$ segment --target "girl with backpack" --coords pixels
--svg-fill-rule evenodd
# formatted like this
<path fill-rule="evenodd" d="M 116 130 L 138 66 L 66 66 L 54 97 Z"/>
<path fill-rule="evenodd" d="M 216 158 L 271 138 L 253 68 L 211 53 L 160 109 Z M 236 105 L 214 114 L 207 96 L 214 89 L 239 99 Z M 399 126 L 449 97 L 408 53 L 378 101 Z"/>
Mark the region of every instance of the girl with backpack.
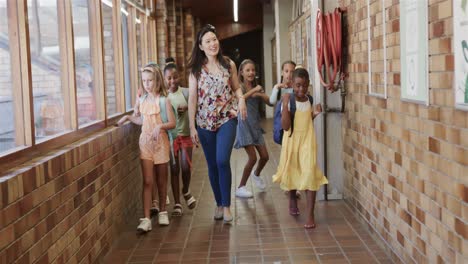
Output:
<path fill-rule="evenodd" d="M 233 61 L 223 56 L 214 26 L 208 24 L 201 28 L 196 36 L 189 63 L 190 72 L 189 83 L 189 120 L 192 142 L 197 145 L 201 143 L 208 166 L 208 173 L 216 204 L 214 220 L 222 220 L 226 223 L 232 223 L 233 217 L 230 209 L 231 201 L 231 186 L 232 176 L 230 164 L 230 158 L 236 134 L 237 114 L 244 120 L 247 116 L 245 99 L 239 86 L 236 67 Z"/>
<path fill-rule="evenodd" d="M 295 61 L 288 60 L 282 63 L 281 70 L 281 78 L 280 83 L 276 84 L 273 88 L 269 100 L 270 104 L 276 108 L 278 107 L 277 102 L 281 102 L 282 95 L 289 93 L 293 93 L 292 82 L 292 74 L 295 69 L 296 65 Z M 300 197 L 300 192 L 296 191 L 298 192 L 294 192 L 298 199 Z M 289 196 L 291 194 L 287 191 L 284 193 Z"/>
<path fill-rule="evenodd" d="M 309 85 L 309 74 L 304 68 L 297 68 L 293 74 L 293 94 L 285 94 L 282 98 L 281 102 L 282 106 L 281 120 L 284 133 L 282 140 L 282 147 L 277 172 L 273 177 L 273 182 L 279 183 L 281 188 L 289 192 L 289 213 L 292 215 L 298 215 L 297 198 L 294 190 L 305 190 L 307 202 L 307 219 L 304 228 L 315 228 L 314 210 L 316 194 L 321 185 L 329 183 L 318 167 L 317 162 L 317 150 L 313 119 L 322 111 L 320 103 L 314 108 L 312 104 L 312 99 L 307 93 Z"/>
<path fill-rule="evenodd" d="M 276 105 L 277 102 L 280 101 L 282 95 L 286 93 L 293 93 L 292 82 L 292 74 L 296 66 L 296 63 L 290 60 L 283 62 L 283 63 L 281 67 L 281 78 L 280 83 L 277 84 L 273 87 L 272 92 L 270 96 L 269 101 L 271 105 Z"/>
<path fill-rule="evenodd" d="M 250 176 L 259 190 L 264 191 L 266 187 L 264 180 L 259 176 L 269 158 L 268 153 L 263 136 L 263 130 L 260 125 L 261 120 L 258 107 L 260 102 L 263 101 L 271 106 L 268 96 L 263 92 L 263 88 L 255 82 L 256 72 L 254 61 L 246 59 L 239 65 L 239 79 L 240 85 L 243 91 L 247 106 L 247 119 L 243 120 L 239 117 L 237 128 L 237 135 L 234 147 L 237 149 L 244 148 L 248 156 L 248 160 L 244 168 L 242 178 L 235 193 L 237 197 L 246 198 L 250 198 L 254 195 L 247 189 L 246 184 Z M 256 150 L 260 157 L 257 163 L 257 159 Z M 252 171 L 256 163 L 257 165 L 255 171 Z"/>
<path fill-rule="evenodd" d="M 160 68 L 153 66 L 145 66 L 141 72 L 142 84 L 145 93 L 141 97 L 138 107 L 140 116 L 127 115 L 120 119 L 117 125 L 121 125 L 128 120 L 138 125 L 142 125 L 140 139 L 139 138 L 140 155 L 143 178 L 143 195 L 144 218 L 140 218 L 140 223 L 137 228 L 138 231 L 149 232 L 152 228 L 150 217 L 150 209 L 152 197 L 153 181 L 155 178 L 160 201 L 165 201 L 167 194 L 167 166 L 170 159 L 170 151 L 169 140 L 167 132 L 171 129 L 175 128 L 176 123 L 174 114 L 170 100 L 167 97 L 167 90 Z M 165 226 L 170 224 L 165 203 L 161 203 L 158 218 L 159 225 Z"/>
<path fill-rule="evenodd" d="M 167 58 L 164 73 L 165 80 L 168 86 L 169 95 L 168 96 L 174 108 L 177 112 L 177 121 L 175 137 L 173 142 L 171 160 L 170 164 L 171 174 L 171 183 L 175 206 L 172 215 L 175 216 L 181 216 L 183 211 L 180 199 L 179 174 L 182 173 L 182 193 L 189 209 L 194 209 L 196 205 L 196 200 L 191 194 L 189 188 L 191 177 L 191 165 L 193 144 L 190 135 L 189 123 L 187 109 L 188 111 L 188 88 L 179 87 L 179 76 L 177 67 L 173 58 Z"/>

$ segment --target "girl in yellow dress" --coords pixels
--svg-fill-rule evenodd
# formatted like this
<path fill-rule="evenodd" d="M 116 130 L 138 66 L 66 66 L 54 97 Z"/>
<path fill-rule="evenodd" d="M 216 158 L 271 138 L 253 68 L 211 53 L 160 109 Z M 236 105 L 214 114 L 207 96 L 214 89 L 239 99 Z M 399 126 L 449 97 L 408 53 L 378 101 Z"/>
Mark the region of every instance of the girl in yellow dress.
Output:
<path fill-rule="evenodd" d="M 326 178 L 317 166 L 317 154 L 315 133 L 313 125 L 313 119 L 322 111 L 320 103 L 313 109 L 307 94 L 309 83 L 309 74 L 304 68 L 297 68 L 293 74 L 293 86 L 294 94 L 284 94 L 282 98 L 282 108 L 281 121 L 284 134 L 282 141 L 282 147 L 277 172 L 273 177 L 273 182 L 279 183 L 281 188 L 290 192 L 289 199 L 289 211 L 291 215 L 299 215 L 297 204 L 296 190 L 305 190 L 307 202 L 307 218 L 305 228 L 315 228 L 314 211 L 316 192 L 321 185 L 329 183 Z M 293 121 L 291 115 L 289 102 L 291 96 L 295 96 L 296 108 Z M 290 126 L 293 122 L 294 126 Z"/>

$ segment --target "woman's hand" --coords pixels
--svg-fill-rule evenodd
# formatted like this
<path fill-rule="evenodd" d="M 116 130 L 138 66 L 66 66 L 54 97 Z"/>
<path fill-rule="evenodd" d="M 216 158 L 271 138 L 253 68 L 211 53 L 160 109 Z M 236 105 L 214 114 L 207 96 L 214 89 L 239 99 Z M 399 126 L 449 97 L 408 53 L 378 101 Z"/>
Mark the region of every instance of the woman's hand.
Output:
<path fill-rule="evenodd" d="M 152 135 L 152 139 L 157 142 L 159 140 L 160 136 L 161 129 L 161 125 L 157 124 L 159 125 L 156 125 L 153 131 Z"/>
<path fill-rule="evenodd" d="M 199 146 L 199 142 L 198 133 L 195 127 L 191 127 L 190 129 L 190 133 L 192 141 L 193 144 L 197 147 Z"/>

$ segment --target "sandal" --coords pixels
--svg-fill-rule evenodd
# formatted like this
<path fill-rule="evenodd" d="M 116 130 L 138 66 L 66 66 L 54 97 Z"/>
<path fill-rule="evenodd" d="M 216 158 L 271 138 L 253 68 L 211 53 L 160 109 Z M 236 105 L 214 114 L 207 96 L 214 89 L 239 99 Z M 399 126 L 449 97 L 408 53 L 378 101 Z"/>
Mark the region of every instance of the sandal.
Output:
<path fill-rule="evenodd" d="M 186 202 L 189 209 L 194 209 L 196 206 L 196 199 L 191 195 L 190 191 L 184 194 L 183 195 L 184 198 Z"/>
<path fill-rule="evenodd" d="M 157 215 L 158 215 L 159 211 L 159 202 L 157 200 L 153 200 L 153 205 L 150 209 L 150 215 L 151 217 Z"/>
<path fill-rule="evenodd" d="M 165 226 L 169 225 L 168 211 L 167 213 L 167 211 L 163 211 L 158 214 L 158 222 L 160 226 Z"/>
<path fill-rule="evenodd" d="M 182 216 L 183 212 L 182 209 L 182 205 L 180 204 L 175 204 L 173 208 L 172 216 Z"/>
<path fill-rule="evenodd" d="M 299 210 L 300 209 L 296 207 L 294 208 L 289 208 L 289 214 L 293 216 L 296 216 L 300 214 Z"/>
<path fill-rule="evenodd" d="M 307 229 L 312 229 L 316 227 L 316 225 L 314 224 L 310 224 L 310 225 L 308 224 L 304 224 L 304 228 Z"/>

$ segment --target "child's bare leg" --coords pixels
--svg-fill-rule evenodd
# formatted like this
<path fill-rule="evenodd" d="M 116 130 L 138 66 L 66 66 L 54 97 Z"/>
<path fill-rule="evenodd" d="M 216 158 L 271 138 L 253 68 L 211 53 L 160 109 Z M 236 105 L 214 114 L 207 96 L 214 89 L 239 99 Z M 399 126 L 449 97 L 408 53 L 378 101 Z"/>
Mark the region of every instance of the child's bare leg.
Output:
<path fill-rule="evenodd" d="M 289 211 L 291 215 L 299 215 L 299 209 L 298 211 L 297 201 L 296 190 L 290 190 L 289 193 Z"/>
<path fill-rule="evenodd" d="M 192 148 L 189 147 L 184 149 L 181 152 L 181 159 L 182 179 L 183 186 L 182 189 L 182 193 L 185 194 L 189 192 L 189 188 L 191 179 L 191 168 L 189 162 L 190 161 L 192 161 Z"/>
<path fill-rule="evenodd" d="M 180 173 L 179 166 L 179 161 L 178 157 L 174 157 L 175 161 L 175 162 L 171 159 L 170 163 L 171 179 L 171 185 L 175 204 L 180 204 L 180 190 L 179 171 Z"/>
<path fill-rule="evenodd" d="M 143 160 L 142 158 L 141 162 L 143 177 L 143 194 L 142 194 L 144 214 L 145 218 L 150 218 L 150 213 L 151 201 L 153 185 L 154 184 L 153 179 L 153 162 L 150 160 Z"/>
<path fill-rule="evenodd" d="M 239 184 L 239 188 L 246 185 L 247 181 L 248 180 L 253 168 L 257 161 L 256 153 L 255 150 L 255 146 L 251 145 L 249 145 L 244 148 L 247 153 L 248 157 L 248 160 L 244 168 L 243 173 L 241 180 Z"/>
<path fill-rule="evenodd" d="M 155 165 L 156 175 L 156 179 L 159 197 L 159 201 L 160 211 L 162 212 L 166 211 L 166 203 L 165 203 L 167 195 L 167 182 L 168 168 L 167 170 L 168 164 L 166 163 L 162 164 L 159 164 Z"/>
<path fill-rule="evenodd" d="M 256 145 L 255 147 L 257 150 L 259 154 L 260 158 L 259 160 L 254 174 L 257 176 L 260 176 L 260 174 L 269 159 L 269 155 L 267 149 L 265 145 Z"/>
<path fill-rule="evenodd" d="M 314 212 L 316 196 L 316 191 L 311 191 L 307 190 L 306 192 L 307 202 L 307 217 L 306 224 L 303 226 L 306 228 L 315 228 L 315 223 Z"/>

